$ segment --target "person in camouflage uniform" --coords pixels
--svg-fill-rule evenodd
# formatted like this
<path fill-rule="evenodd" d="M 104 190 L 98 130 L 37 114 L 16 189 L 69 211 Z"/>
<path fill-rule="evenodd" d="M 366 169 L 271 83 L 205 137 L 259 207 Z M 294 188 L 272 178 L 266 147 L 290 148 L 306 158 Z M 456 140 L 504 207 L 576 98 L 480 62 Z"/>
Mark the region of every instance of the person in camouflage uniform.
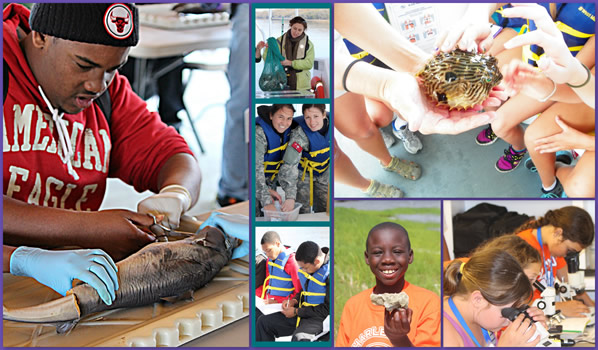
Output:
<path fill-rule="evenodd" d="M 285 192 L 287 200 L 294 199 L 302 205 L 299 213 L 309 213 L 312 206 L 314 212 L 322 212 L 326 211 L 329 193 L 330 137 L 329 133 L 330 129 L 329 121 L 324 104 L 303 104 L 302 109 L 303 115 L 294 119 L 300 127 L 293 129 L 290 136 L 289 146 L 285 152 L 282 166 L 279 173 L 279 182 Z M 283 207 L 283 211 L 290 209 Z"/>
<path fill-rule="evenodd" d="M 291 131 L 297 124 L 292 120 L 295 110 L 292 104 L 275 104 L 271 106 L 259 106 L 257 109 L 258 116 L 256 120 L 255 143 L 255 160 L 256 178 L 255 182 L 256 200 L 256 216 L 263 216 L 262 208 L 269 210 L 276 211 L 274 200 L 281 202 L 281 197 L 276 191 L 278 183 L 278 179 L 277 175 L 281 165 L 284 152 L 287 147 Z M 291 205 L 291 210 L 294 205 L 294 199 Z M 285 202 L 283 206 L 289 206 Z"/>

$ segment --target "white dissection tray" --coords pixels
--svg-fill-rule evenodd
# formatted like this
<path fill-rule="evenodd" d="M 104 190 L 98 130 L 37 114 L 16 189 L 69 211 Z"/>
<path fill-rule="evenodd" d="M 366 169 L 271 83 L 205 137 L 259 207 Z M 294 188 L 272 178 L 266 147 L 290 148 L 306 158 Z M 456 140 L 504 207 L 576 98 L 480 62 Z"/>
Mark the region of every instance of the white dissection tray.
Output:
<path fill-rule="evenodd" d="M 249 301 L 248 264 L 243 261 L 235 260 L 221 271 L 214 280 L 194 293 L 193 299 L 172 302 L 162 301 L 146 306 L 111 310 L 87 316 L 68 334 L 57 334 L 54 325 L 21 323 L 3 320 L 3 347 L 35 346 L 40 347 L 88 347 L 92 346 L 111 347 L 123 346 L 164 347 L 178 346 L 184 344 L 248 316 L 249 312 Z M 4 274 L 4 305 L 11 307 L 21 307 L 39 304 L 61 297 L 56 293 L 32 279 Z M 246 338 L 249 346 L 249 335 L 238 335 Z M 227 346 L 225 338 L 221 346 Z"/>

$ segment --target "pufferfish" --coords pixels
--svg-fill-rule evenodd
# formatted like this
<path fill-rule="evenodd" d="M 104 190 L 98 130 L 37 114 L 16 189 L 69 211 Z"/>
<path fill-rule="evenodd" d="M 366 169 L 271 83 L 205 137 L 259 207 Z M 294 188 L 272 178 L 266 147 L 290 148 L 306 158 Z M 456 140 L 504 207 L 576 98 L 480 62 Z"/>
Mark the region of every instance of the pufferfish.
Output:
<path fill-rule="evenodd" d="M 488 55 L 463 51 L 457 49 L 449 53 L 441 53 L 435 56 L 427 62 L 423 69 L 416 74 L 421 80 L 425 93 L 440 105 L 446 106 L 450 109 L 467 109 L 479 104 L 487 99 L 493 87 L 499 84 L 502 79 L 502 75 L 499 71 L 496 58 Z"/>

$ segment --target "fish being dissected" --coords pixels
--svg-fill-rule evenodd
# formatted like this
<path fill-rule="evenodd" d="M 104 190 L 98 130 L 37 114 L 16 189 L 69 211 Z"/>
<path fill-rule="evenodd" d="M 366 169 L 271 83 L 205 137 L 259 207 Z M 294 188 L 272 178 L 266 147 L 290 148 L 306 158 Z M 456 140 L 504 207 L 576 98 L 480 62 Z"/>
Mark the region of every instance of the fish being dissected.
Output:
<path fill-rule="evenodd" d="M 103 303 L 95 289 L 86 284 L 76 285 L 65 297 L 46 303 L 29 307 L 14 309 L 3 307 L 4 320 L 39 323 L 57 323 L 57 333 L 67 332 L 75 326 L 81 317 L 105 310 L 146 305 L 167 297 L 176 297 L 203 287 L 230 261 L 233 249 L 239 245 L 240 241 L 223 233 L 219 228 L 207 226 L 198 233 L 185 239 L 177 241 L 152 243 L 129 257 L 117 263 L 120 288 L 116 292 L 116 297 L 111 306 Z"/>

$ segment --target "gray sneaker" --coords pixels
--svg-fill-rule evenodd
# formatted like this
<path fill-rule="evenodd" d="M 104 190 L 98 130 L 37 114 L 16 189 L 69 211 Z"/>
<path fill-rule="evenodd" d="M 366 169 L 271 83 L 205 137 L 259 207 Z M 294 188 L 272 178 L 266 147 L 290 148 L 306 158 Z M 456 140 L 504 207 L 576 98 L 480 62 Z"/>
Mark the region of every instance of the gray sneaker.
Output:
<path fill-rule="evenodd" d="M 390 125 L 385 127 L 379 128 L 379 129 L 382 135 L 386 148 L 390 148 L 395 144 L 397 140 L 393 134 L 392 127 Z"/>
<path fill-rule="evenodd" d="M 421 167 L 417 163 L 398 158 L 394 156 L 391 156 L 391 162 L 385 167 L 383 167 L 384 170 L 397 173 L 407 179 L 413 180 L 417 180 L 421 175 Z"/>
<path fill-rule="evenodd" d="M 412 132 L 406 127 L 397 130 L 393 121 L 392 126 L 394 135 L 400 140 L 403 141 L 403 145 L 406 151 L 412 154 L 415 154 L 424 147 L 420 139 Z"/>
<path fill-rule="evenodd" d="M 370 185 L 366 191 L 366 195 L 370 197 L 377 198 L 402 198 L 405 194 L 397 187 L 392 185 L 382 184 L 377 181 L 372 179 Z"/>

